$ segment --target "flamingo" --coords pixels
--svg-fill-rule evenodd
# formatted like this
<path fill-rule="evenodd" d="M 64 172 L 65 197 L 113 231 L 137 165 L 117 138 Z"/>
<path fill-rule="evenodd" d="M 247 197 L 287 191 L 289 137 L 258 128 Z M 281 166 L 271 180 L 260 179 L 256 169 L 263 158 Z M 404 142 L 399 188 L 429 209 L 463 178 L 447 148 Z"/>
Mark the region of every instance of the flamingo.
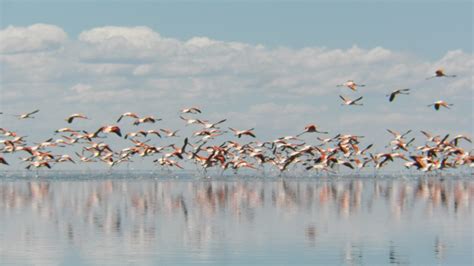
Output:
<path fill-rule="evenodd" d="M 172 147 L 175 149 L 173 152 L 167 154 L 166 153 L 164 157 L 167 158 L 174 156 L 178 157 L 179 159 L 183 159 L 183 154 L 187 154 L 186 153 L 185 149 L 189 142 L 187 136 L 184 140 L 184 143 L 182 147 L 180 148 L 176 148 L 173 143 L 171 146 Z"/>
<path fill-rule="evenodd" d="M 439 135 L 437 136 L 433 136 L 429 133 L 425 131 L 421 130 L 420 132 L 424 135 L 426 136 L 427 140 L 427 141 L 432 142 L 436 142 L 440 140 L 440 136 Z"/>
<path fill-rule="evenodd" d="M 167 129 L 160 129 L 160 131 L 164 132 L 167 137 L 180 137 L 177 134 L 177 132 L 180 130 L 171 131 L 173 130 Z"/>
<path fill-rule="evenodd" d="M 463 139 L 470 143 L 472 143 L 471 139 L 468 137 L 464 135 L 461 134 L 456 136 L 451 140 L 451 144 L 452 142 L 456 147 L 458 143 L 459 138 L 460 139 Z"/>
<path fill-rule="evenodd" d="M 439 110 L 441 106 L 446 108 L 449 109 L 450 109 L 449 106 L 453 106 L 453 104 L 449 104 L 446 102 L 442 100 L 440 100 L 433 103 L 434 104 L 426 105 L 429 107 L 434 106 L 435 111 L 436 110 Z"/>
<path fill-rule="evenodd" d="M 192 108 L 185 108 L 180 111 L 182 113 L 189 113 L 194 114 L 201 113 L 201 110 L 199 108 L 195 107 L 190 107 Z"/>
<path fill-rule="evenodd" d="M 129 112 L 125 112 L 127 113 L 123 113 L 117 120 L 117 123 L 119 123 L 123 117 L 131 117 L 137 119 L 139 119 L 139 116 L 135 113 Z"/>
<path fill-rule="evenodd" d="M 457 76 L 455 75 L 447 75 L 445 74 L 443 69 L 438 69 L 435 71 L 435 75 L 430 77 L 426 78 L 427 80 L 438 77 L 453 77 L 453 78 Z"/>
<path fill-rule="evenodd" d="M 12 137 L 16 137 L 17 135 L 17 133 L 12 131 L 10 131 L 4 128 L 0 128 L 0 134 L 2 134 L 7 137 L 12 136 Z"/>
<path fill-rule="evenodd" d="M 36 110 L 35 110 L 31 112 L 23 114 L 18 115 L 16 116 L 20 119 L 22 119 L 35 118 L 31 115 L 38 113 L 40 110 L 38 109 Z"/>
<path fill-rule="evenodd" d="M 51 168 L 50 164 L 46 161 L 36 161 L 31 163 L 25 168 L 29 170 L 32 166 L 33 167 L 37 168 L 46 167 L 50 169 Z"/>
<path fill-rule="evenodd" d="M 253 128 L 246 130 L 237 130 L 229 127 L 229 128 L 234 134 L 236 136 L 241 139 L 242 135 L 246 135 L 250 136 L 254 138 L 256 138 L 255 134 L 251 131 L 255 129 Z"/>
<path fill-rule="evenodd" d="M 201 124 L 204 125 L 205 128 L 208 129 L 212 128 L 216 128 L 217 125 L 222 123 L 226 121 L 228 119 L 225 119 L 221 120 L 215 123 L 210 123 L 207 121 L 201 121 Z"/>
<path fill-rule="evenodd" d="M 82 114 L 76 114 L 78 113 L 74 114 L 73 114 L 68 117 L 65 119 L 69 124 L 73 122 L 74 119 L 79 118 L 85 119 L 89 119 L 89 118 Z"/>
<path fill-rule="evenodd" d="M 163 166 L 168 166 L 173 167 L 173 166 L 177 167 L 181 169 L 183 169 L 184 168 L 177 163 L 177 162 L 172 160 L 168 158 L 162 158 L 152 161 L 156 163 L 156 162 Z"/>
<path fill-rule="evenodd" d="M 395 99 L 396 95 L 400 94 L 401 96 L 401 94 L 408 95 L 410 90 L 411 89 L 408 88 L 404 89 L 398 89 L 391 92 L 391 93 L 385 96 L 389 97 L 389 101 L 391 102 Z"/>
<path fill-rule="evenodd" d="M 180 118 L 181 119 L 185 121 L 186 121 L 186 126 L 192 124 L 204 124 L 204 122 L 198 119 L 189 119 L 182 116 L 179 116 Z"/>
<path fill-rule="evenodd" d="M 113 126 L 114 125 L 110 126 L 104 126 L 98 129 L 93 135 L 93 137 L 97 137 L 97 136 L 100 132 L 107 133 L 114 133 L 120 137 L 122 137 L 121 131 L 119 127 L 117 126 Z"/>
<path fill-rule="evenodd" d="M 75 162 L 69 155 L 65 154 L 64 155 L 60 155 L 62 156 L 55 161 L 58 162 L 67 162 L 67 161 L 71 162 L 75 164 Z"/>
<path fill-rule="evenodd" d="M 402 139 L 412 131 L 411 129 L 406 132 L 402 134 L 399 133 L 395 131 L 388 129 L 386 130 L 393 135 L 395 139 L 395 140 L 399 140 Z"/>
<path fill-rule="evenodd" d="M 350 159 L 350 161 L 354 162 L 356 166 L 358 169 L 362 169 L 362 168 L 366 167 L 367 164 L 372 161 L 371 159 L 367 158 L 363 158 L 363 161 L 361 161 L 357 158 L 353 159 Z"/>
<path fill-rule="evenodd" d="M 82 163 L 83 162 L 96 162 L 91 158 L 86 157 L 83 155 L 78 154 L 80 153 L 75 152 L 75 153 Z"/>
<path fill-rule="evenodd" d="M 411 140 L 405 143 L 404 140 L 401 139 L 393 141 L 392 144 L 396 145 L 391 149 L 394 150 L 401 149 L 408 152 L 408 147 L 415 139 L 416 138 L 412 138 Z"/>
<path fill-rule="evenodd" d="M 342 99 L 344 103 L 341 105 L 364 105 L 361 103 L 356 103 L 359 101 L 363 98 L 362 96 L 354 100 L 347 99 L 344 97 L 340 95 L 338 96 Z"/>
<path fill-rule="evenodd" d="M 339 135 L 336 136 L 331 138 L 325 138 L 325 139 L 318 137 L 316 138 L 321 142 L 323 142 L 319 145 L 322 145 L 327 144 L 333 141 L 339 137 Z"/>
<path fill-rule="evenodd" d="M 163 119 L 155 119 L 155 118 L 151 116 L 147 116 L 145 117 L 136 119 L 133 124 L 134 125 L 136 126 L 140 124 L 141 123 L 154 123 L 158 121 L 160 121 Z"/>
<path fill-rule="evenodd" d="M 342 84 L 336 85 L 338 87 L 347 87 L 352 90 L 355 91 L 357 91 L 357 87 L 364 87 L 367 85 L 361 84 L 356 84 L 353 80 L 350 80 L 346 81 L 346 82 Z"/>
<path fill-rule="evenodd" d="M 61 128 L 56 130 L 53 132 L 58 133 L 65 133 L 63 132 L 76 133 L 80 131 L 69 128 Z"/>
<path fill-rule="evenodd" d="M 405 163 L 404 165 L 408 168 L 412 166 L 418 167 L 416 168 L 424 172 L 431 170 L 432 164 L 427 161 L 430 159 L 425 156 L 414 155 L 409 157 L 413 160 Z"/>
<path fill-rule="evenodd" d="M 141 136 L 146 137 L 148 133 L 146 131 L 140 130 L 135 132 L 130 132 L 126 134 L 124 138 L 126 139 L 129 138 L 133 138 L 139 135 L 143 135 Z"/>
<path fill-rule="evenodd" d="M 305 127 L 303 132 L 295 136 L 298 137 L 306 133 L 315 133 L 328 134 L 328 132 L 319 131 L 317 130 L 317 126 L 314 124 L 310 124 Z"/>
<path fill-rule="evenodd" d="M 156 130 L 147 130 L 146 133 L 148 134 L 152 134 L 156 135 L 156 136 L 161 138 L 161 137 L 160 133 Z"/>

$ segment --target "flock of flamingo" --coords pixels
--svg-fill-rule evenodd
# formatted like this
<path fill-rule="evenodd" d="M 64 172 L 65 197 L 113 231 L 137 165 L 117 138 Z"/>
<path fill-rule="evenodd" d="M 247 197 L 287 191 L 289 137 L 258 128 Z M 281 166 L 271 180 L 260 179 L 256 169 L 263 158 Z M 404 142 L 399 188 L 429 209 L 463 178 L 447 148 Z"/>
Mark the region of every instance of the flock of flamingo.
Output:
<path fill-rule="evenodd" d="M 316 124 L 307 125 L 302 132 L 294 136 L 284 136 L 271 141 L 257 141 L 254 128 L 242 130 L 232 128 L 222 129 L 225 119 L 215 122 L 197 118 L 202 112 L 197 106 L 180 110 L 179 118 L 184 122 L 186 127 L 195 127 L 195 132 L 181 140 L 178 131 L 163 128 L 150 130 L 140 130 L 124 133 L 119 124 L 133 119 L 132 124 L 137 127 L 141 124 L 154 124 L 162 120 L 151 116 L 140 116 L 136 113 L 128 112 L 121 114 L 114 125 L 105 125 L 90 131 L 66 127 L 54 130 L 54 136 L 40 143 L 27 144 L 26 137 L 5 128 L 0 128 L 0 134 L 4 136 L 0 141 L 0 154 L 21 154 L 20 159 L 27 169 L 38 168 L 51 168 L 60 163 L 80 163 L 102 162 L 111 167 L 124 163 L 130 163 L 138 158 L 151 157 L 154 164 L 167 168 L 184 168 L 184 162 L 191 162 L 206 174 L 209 169 L 220 169 L 221 173 L 228 169 L 236 172 L 242 168 L 264 171 L 269 168 L 280 174 L 291 169 L 304 169 L 310 171 L 334 173 L 341 167 L 358 171 L 363 168 L 372 167 L 377 170 L 395 161 L 401 161 L 406 168 L 427 172 L 458 168 L 463 166 L 474 167 L 474 155 L 472 150 L 465 150 L 459 145 L 462 140 L 471 143 L 470 137 L 463 135 L 451 136 L 435 136 L 425 131 L 421 131 L 425 138 L 423 146 L 414 146 L 415 137 L 409 137 L 411 130 L 401 133 L 387 129 L 393 137 L 384 152 L 373 152 L 373 144 L 362 147 L 360 142 L 363 136 L 343 134 L 325 138 L 319 137 L 330 133 L 320 130 Z M 119 150 L 102 141 L 110 133 L 132 145 Z M 78 124 L 80 119 L 89 119 L 85 114 L 73 114 L 64 119 L 70 124 Z M 391 103 L 396 96 L 409 94 L 410 89 L 398 89 L 387 95 Z M 361 105 L 362 96 L 352 100 L 340 95 L 344 105 Z M 345 86 L 353 91 L 365 86 L 350 80 L 337 86 Z M 161 138 L 177 139 L 175 143 L 159 146 L 152 143 Z M 13 115 L 20 119 L 31 119 L 41 110 L 35 110 L 29 113 Z M 448 108 L 453 105 L 443 101 L 438 101 L 429 105 L 438 110 L 442 107 Z M 316 134 L 317 143 L 310 143 L 300 138 L 304 134 Z M 430 78 L 455 77 L 455 75 L 447 75 L 440 69 Z M 64 147 L 77 147 L 72 156 L 64 151 Z M 4 156 L 0 156 L 0 164 L 10 165 Z M 245 143 L 238 143 L 243 139 L 252 140 Z M 233 137 L 227 139 L 228 133 L 232 133 Z"/>

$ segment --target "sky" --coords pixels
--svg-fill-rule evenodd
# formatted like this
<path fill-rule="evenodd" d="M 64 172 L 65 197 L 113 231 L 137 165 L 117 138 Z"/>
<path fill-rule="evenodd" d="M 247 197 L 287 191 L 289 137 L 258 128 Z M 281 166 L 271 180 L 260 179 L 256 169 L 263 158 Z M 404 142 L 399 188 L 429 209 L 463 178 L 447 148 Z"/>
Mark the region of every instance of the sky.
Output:
<path fill-rule="evenodd" d="M 227 126 L 243 129 L 255 127 L 257 136 L 262 140 L 301 133 L 305 125 L 313 123 L 332 134 L 347 133 L 363 135 L 383 148 L 390 138 L 387 128 L 399 131 L 414 130 L 413 136 L 420 138 L 419 130 L 423 129 L 438 134 L 466 134 L 472 136 L 473 129 L 472 84 L 474 60 L 472 53 L 473 3 L 469 1 L 306 1 L 291 2 L 277 1 L 188 1 L 103 1 L 99 4 L 91 1 L 0 1 L 0 111 L 6 113 L 0 117 L 1 126 L 20 131 L 36 141 L 45 140 L 55 129 L 66 126 L 64 118 L 73 113 L 84 113 L 93 119 L 76 124 L 91 131 L 104 124 L 112 124 L 121 113 L 128 111 L 164 118 L 161 127 L 182 128 L 184 123 L 178 117 L 178 109 L 198 105 L 203 111 L 202 118 L 216 121 L 227 117 Z M 411 95 L 398 97 L 392 104 L 388 102 L 386 94 L 397 88 L 411 88 Z M 340 94 L 350 98 L 363 97 L 363 107 L 341 106 Z M 449 110 L 434 111 L 426 105 L 438 100 L 444 100 L 455 105 Z M 365 85 L 356 92 L 335 86 L 350 79 Z M 36 109 L 41 109 L 34 120 L 20 121 L 10 114 L 24 113 Z M 458 77 L 426 80 L 438 67 Z M 182 129 L 183 134 L 193 129 Z"/>

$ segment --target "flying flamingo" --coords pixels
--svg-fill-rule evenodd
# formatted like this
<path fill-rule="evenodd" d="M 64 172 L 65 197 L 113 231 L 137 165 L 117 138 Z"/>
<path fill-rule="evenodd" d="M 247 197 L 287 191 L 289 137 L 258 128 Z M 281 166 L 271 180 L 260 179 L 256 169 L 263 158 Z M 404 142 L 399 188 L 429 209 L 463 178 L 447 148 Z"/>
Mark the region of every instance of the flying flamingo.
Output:
<path fill-rule="evenodd" d="M 187 136 L 184 140 L 184 143 L 182 147 L 178 148 L 175 147 L 174 144 L 171 145 L 175 150 L 172 152 L 164 155 L 164 158 L 168 158 L 174 156 L 178 157 L 179 159 L 183 159 L 183 154 L 187 154 L 186 153 L 185 149 L 188 144 L 189 144 L 188 140 Z"/>
<path fill-rule="evenodd" d="M 448 104 L 447 102 L 440 100 L 441 101 L 437 101 L 432 104 L 426 106 L 430 107 L 433 106 L 435 110 L 439 110 L 441 106 L 446 108 L 449 109 L 450 109 L 449 106 L 453 106 L 453 104 Z"/>
<path fill-rule="evenodd" d="M 361 103 L 356 103 L 359 101 L 363 98 L 362 96 L 354 100 L 347 99 L 344 97 L 340 95 L 338 96 L 342 99 L 344 103 L 341 105 L 364 105 Z"/>
<path fill-rule="evenodd" d="M 189 113 L 194 114 L 201 113 L 201 110 L 196 107 L 192 107 L 190 108 L 185 108 L 181 110 L 181 113 Z"/>
<path fill-rule="evenodd" d="M 314 124 L 310 124 L 305 127 L 304 132 L 303 132 L 295 136 L 298 137 L 306 133 L 317 133 L 328 134 L 328 132 L 319 131 L 317 130 L 317 126 Z"/>
<path fill-rule="evenodd" d="M 393 135 L 395 139 L 395 140 L 399 140 L 402 139 L 412 131 L 411 129 L 406 132 L 402 134 L 401 134 L 398 132 L 388 129 L 386 130 Z"/>
<path fill-rule="evenodd" d="M 139 135 L 143 135 L 141 136 L 146 137 L 148 133 L 146 131 L 140 130 L 135 132 L 130 132 L 126 134 L 124 138 L 126 139 L 129 138 L 133 138 Z"/>
<path fill-rule="evenodd" d="M 185 121 L 186 121 L 186 126 L 192 124 L 203 124 L 205 123 L 201 120 L 197 119 L 189 119 L 182 116 L 179 116 L 180 118 L 181 119 Z"/>
<path fill-rule="evenodd" d="M 407 89 L 398 89 L 391 92 L 391 93 L 385 96 L 389 97 L 389 101 L 391 102 L 395 99 L 396 95 L 401 94 L 408 95 L 410 89 L 406 88 Z"/>
<path fill-rule="evenodd" d="M 207 129 L 216 128 L 217 125 L 222 123 L 226 121 L 226 119 L 222 119 L 224 120 L 221 120 L 215 123 L 210 123 L 207 121 L 201 121 L 201 124 L 204 125 L 205 128 Z"/>
<path fill-rule="evenodd" d="M 177 134 L 177 132 L 180 130 L 171 131 L 173 130 L 167 129 L 160 129 L 160 131 L 161 131 L 168 137 L 180 137 Z"/>
<path fill-rule="evenodd" d="M 100 128 L 93 134 L 93 137 L 97 137 L 97 136 L 100 132 L 107 133 L 114 133 L 118 135 L 120 137 L 122 137 L 121 131 L 119 127 L 117 126 L 104 126 Z"/>
<path fill-rule="evenodd" d="M 20 119 L 35 118 L 32 115 L 39 112 L 40 110 L 38 109 L 36 110 L 35 110 L 31 112 L 23 114 L 18 115 L 16 116 Z"/>
<path fill-rule="evenodd" d="M 456 146 L 458 145 L 458 141 L 459 139 L 463 139 L 470 143 L 472 143 L 471 139 L 468 137 L 464 135 L 461 134 L 456 136 L 451 140 L 451 144 L 452 143 Z"/>
<path fill-rule="evenodd" d="M 236 136 L 239 138 L 241 138 L 242 135 L 246 135 L 250 136 L 254 138 L 256 137 L 254 133 L 251 131 L 255 129 L 253 128 L 246 130 L 237 130 L 229 127 L 229 128 L 234 134 Z"/>
<path fill-rule="evenodd" d="M 50 164 L 46 161 L 36 161 L 31 163 L 25 168 L 29 170 L 32 167 L 39 168 L 44 167 L 51 168 Z"/>
<path fill-rule="evenodd" d="M 79 118 L 85 119 L 89 119 L 89 118 L 82 114 L 76 114 L 78 113 L 74 114 L 73 114 L 68 117 L 65 119 L 68 123 L 72 123 L 74 119 Z"/>
<path fill-rule="evenodd" d="M 55 133 L 62 133 L 66 132 L 73 133 L 77 133 L 78 131 L 79 130 L 75 130 L 70 128 L 61 128 L 56 130 L 55 129 Z"/>
<path fill-rule="evenodd" d="M 342 84 L 336 85 L 338 87 L 347 87 L 352 90 L 355 91 L 357 91 L 357 87 L 365 87 L 365 85 L 363 84 L 356 84 L 353 80 L 350 80 L 346 81 L 346 82 Z"/>
<path fill-rule="evenodd" d="M 443 69 L 438 69 L 435 71 L 435 75 L 430 77 L 426 78 L 427 80 L 430 79 L 438 77 L 456 77 L 456 75 L 447 75 L 445 74 Z"/>
<path fill-rule="evenodd" d="M 133 125 L 137 125 L 136 126 L 140 124 L 141 123 L 155 123 L 156 121 L 160 121 L 163 119 L 155 119 L 155 118 L 151 116 L 147 116 L 142 118 L 136 119 L 133 123 Z"/>
<path fill-rule="evenodd" d="M 119 123 L 123 117 L 131 117 L 137 119 L 139 119 L 139 116 L 135 113 L 129 112 L 125 112 L 127 113 L 123 113 L 117 120 L 117 123 Z"/>

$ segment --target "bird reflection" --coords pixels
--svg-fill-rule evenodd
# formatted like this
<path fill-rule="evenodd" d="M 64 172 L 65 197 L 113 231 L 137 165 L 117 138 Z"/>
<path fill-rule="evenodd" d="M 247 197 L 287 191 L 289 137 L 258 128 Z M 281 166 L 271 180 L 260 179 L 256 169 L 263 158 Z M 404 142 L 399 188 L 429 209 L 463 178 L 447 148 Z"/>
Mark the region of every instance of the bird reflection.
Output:
<path fill-rule="evenodd" d="M 307 226 L 305 230 L 305 235 L 307 240 L 310 245 L 311 246 L 315 246 L 316 239 L 317 235 L 317 230 L 314 224 L 311 224 Z"/>
<path fill-rule="evenodd" d="M 420 214 L 428 218 L 440 213 L 446 217 L 463 217 L 472 215 L 472 204 L 474 193 L 474 183 L 468 180 L 445 180 L 423 178 L 409 181 L 390 179 L 383 180 L 341 179 L 336 182 L 329 181 L 255 180 L 221 181 L 182 181 L 145 179 L 139 182 L 126 180 L 62 181 L 0 181 L 0 224 L 15 221 L 22 224 L 13 231 L 4 233 L 4 241 L 31 248 L 47 238 L 38 236 L 47 232 L 53 233 L 70 245 L 78 246 L 83 245 L 91 238 L 99 236 L 109 240 L 101 248 L 110 250 L 101 252 L 112 252 L 114 248 L 109 241 L 116 241 L 121 249 L 148 253 L 167 246 L 162 239 L 171 239 L 187 248 L 201 250 L 208 249 L 216 243 L 223 243 L 229 238 L 239 239 L 239 233 L 247 234 L 243 229 L 259 234 L 251 228 L 266 229 L 266 225 L 290 232 L 300 232 L 299 236 L 312 247 L 320 246 L 332 231 L 324 229 L 326 224 L 331 228 L 341 220 L 349 221 L 360 214 L 371 215 L 378 213 L 382 218 L 388 214 L 390 223 L 402 223 L 405 218 L 412 216 L 415 210 L 424 210 Z M 350 240 L 343 253 L 347 263 L 352 264 L 361 260 L 364 250 Z M 435 239 L 433 254 L 439 260 L 443 260 L 448 251 L 441 237 Z M 400 260 L 396 243 L 389 242 L 389 264 L 399 264 L 406 259 Z M 89 253 L 100 256 L 100 249 Z M 48 231 L 41 229 L 53 225 Z"/>
<path fill-rule="evenodd" d="M 434 250 L 435 256 L 438 261 L 438 262 L 442 262 L 444 260 L 445 254 L 447 247 L 445 243 L 437 237 L 436 236 L 434 246 Z"/>

